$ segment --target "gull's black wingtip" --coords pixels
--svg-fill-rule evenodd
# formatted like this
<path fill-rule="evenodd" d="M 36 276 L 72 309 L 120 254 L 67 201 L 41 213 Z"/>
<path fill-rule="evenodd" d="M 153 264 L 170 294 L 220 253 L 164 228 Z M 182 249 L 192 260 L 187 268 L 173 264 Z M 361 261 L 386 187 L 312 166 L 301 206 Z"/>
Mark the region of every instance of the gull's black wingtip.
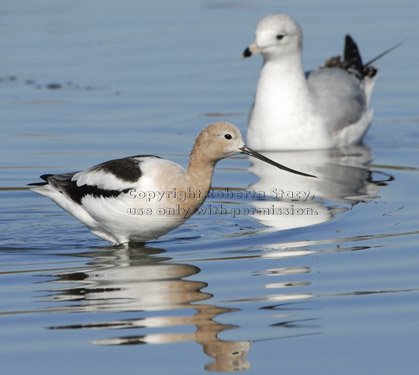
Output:
<path fill-rule="evenodd" d="M 363 64 L 359 49 L 356 43 L 352 37 L 348 34 L 347 34 L 345 38 L 344 57 L 344 63 L 345 63 L 350 67 L 351 67 L 362 74 L 363 70 Z"/>

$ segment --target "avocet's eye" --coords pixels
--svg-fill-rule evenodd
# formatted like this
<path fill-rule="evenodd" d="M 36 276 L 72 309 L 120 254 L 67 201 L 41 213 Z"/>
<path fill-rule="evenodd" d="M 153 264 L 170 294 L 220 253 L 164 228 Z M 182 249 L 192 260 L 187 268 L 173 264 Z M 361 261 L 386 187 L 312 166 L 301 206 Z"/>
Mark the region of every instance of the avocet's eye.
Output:
<path fill-rule="evenodd" d="M 225 139 L 230 140 L 232 139 L 232 135 L 230 134 L 226 134 L 224 135 Z"/>
<path fill-rule="evenodd" d="M 280 40 L 284 38 L 284 35 L 280 34 L 279 33 L 276 37 L 277 40 Z"/>

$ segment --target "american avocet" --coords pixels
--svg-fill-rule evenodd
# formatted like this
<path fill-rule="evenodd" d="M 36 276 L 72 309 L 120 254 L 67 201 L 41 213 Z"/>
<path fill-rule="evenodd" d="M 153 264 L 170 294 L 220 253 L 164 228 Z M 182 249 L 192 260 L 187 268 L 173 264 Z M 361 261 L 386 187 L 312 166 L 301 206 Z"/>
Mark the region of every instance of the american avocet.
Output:
<path fill-rule="evenodd" d="M 58 174 L 48 174 L 40 176 L 45 182 L 31 184 L 33 191 L 48 197 L 90 228 L 93 233 L 103 239 L 117 244 L 129 242 L 142 242 L 157 238 L 179 226 L 195 213 L 204 201 L 209 191 L 215 166 L 218 161 L 229 156 L 240 153 L 249 155 L 287 171 L 305 176 L 312 176 L 286 167 L 269 159 L 246 146 L 238 129 L 232 124 L 225 122 L 209 124 L 198 136 L 191 152 L 188 166 L 186 170 L 174 162 L 150 155 L 140 155 L 104 162 L 81 172 Z"/>
<path fill-rule="evenodd" d="M 372 120 L 373 112 L 370 108 L 370 100 L 378 70 L 370 64 L 399 45 L 395 46 L 364 65 L 356 44 L 348 34 L 346 38 L 343 60 L 338 56 L 330 58 L 323 66 L 309 73 L 304 73 L 302 59 L 302 32 L 300 26 L 288 15 L 280 13 L 267 15 L 258 22 L 255 33 L 257 40 L 244 51 L 243 57 L 248 57 L 261 52 L 264 62 L 257 87 L 254 103 L 249 115 L 246 143 L 251 147 L 263 151 L 306 149 L 320 149 L 341 147 L 359 143 L 367 131 Z"/>

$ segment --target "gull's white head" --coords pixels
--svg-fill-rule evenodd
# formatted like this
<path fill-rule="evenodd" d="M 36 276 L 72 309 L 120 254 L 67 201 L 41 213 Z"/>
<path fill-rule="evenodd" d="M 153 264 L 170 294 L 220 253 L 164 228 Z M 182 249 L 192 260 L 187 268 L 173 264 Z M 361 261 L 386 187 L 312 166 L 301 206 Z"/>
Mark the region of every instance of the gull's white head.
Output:
<path fill-rule="evenodd" d="M 256 38 L 255 43 L 249 46 L 243 53 L 243 57 L 249 57 L 260 52 L 262 54 L 265 60 L 275 59 L 285 55 L 300 53 L 302 48 L 302 42 L 303 38 L 301 28 L 292 18 L 285 14 L 281 13 L 270 14 L 262 18 L 258 23 L 255 30 Z"/>

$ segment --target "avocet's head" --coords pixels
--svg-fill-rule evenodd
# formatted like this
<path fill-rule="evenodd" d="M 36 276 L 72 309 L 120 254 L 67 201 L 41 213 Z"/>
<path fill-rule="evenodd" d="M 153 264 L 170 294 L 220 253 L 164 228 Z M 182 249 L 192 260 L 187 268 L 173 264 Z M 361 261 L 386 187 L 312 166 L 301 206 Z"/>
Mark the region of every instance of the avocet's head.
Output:
<path fill-rule="evenodd" d="M 190 157 L 199 158 L 208 161 L 215 164 L 215 163 L 224 158 L 237 154 L 246 154 L 253 157 L 270 164 L 278 168 L 297 174 L 310 177 L 314 177 L 314 176 L 288 168 L 264 156 L 245 145 L 241 134 L 238 128 L 234 125 L 228 122 L 216 122 L 203 129 L 197 138 Z"/>
<path fill-rule="evenodd" d="M 301 28 L 292 18 L 285 14 L 281 13 L 270 14 L 262 18 L 257 24 L 255 33 L 256 37 L 255 43 L 246 48 L 243 54 L 243 58 L 249 57 L 255 54 L 261 53 L 265 60 L 275 59 L 285 55 L 300 53 L 302 48 L 302 42 L 303 38 Z"/>
<path fill-rule="evenodd" d="M 244 146 L 244 142 L 241 134 L 238 128 L 232 124 L 227 122 L 217 122 L 209 125 L 203 129 L 196 140 L 192 153 L 195 155 L 215 163 L 222 159 L 232 155 L 240 153 L 240 148 Z"/>

